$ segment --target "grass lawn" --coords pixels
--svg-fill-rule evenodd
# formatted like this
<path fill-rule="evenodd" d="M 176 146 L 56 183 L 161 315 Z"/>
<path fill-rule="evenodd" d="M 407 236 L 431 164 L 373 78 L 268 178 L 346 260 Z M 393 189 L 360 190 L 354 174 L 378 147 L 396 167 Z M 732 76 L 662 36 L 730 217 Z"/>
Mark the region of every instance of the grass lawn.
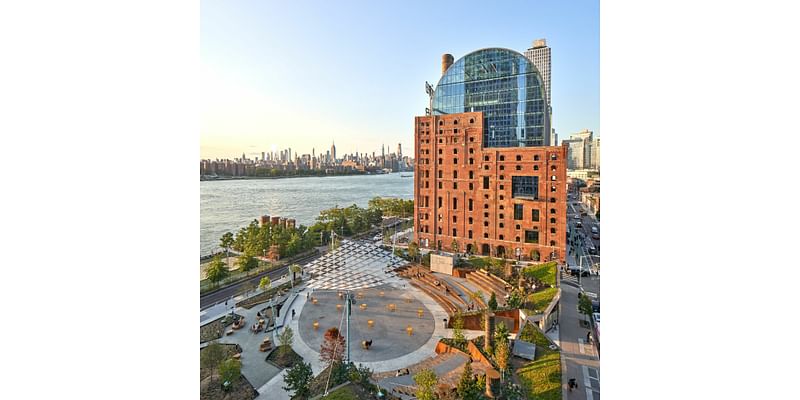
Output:
<path fill-rule="evenodd" d="M 528 267 L 523 270 L 523 274 L 527 277 L 532 277 L 537 279 L 547 285 L 556 285 L 557 262 L 549 262 L 531 267 Z"/>
<path fill-rule="evenodd" d="M 531 314 L 536 314 L 544 312 L 545 308 L 548 306 L 555 296 L 557 294 L 558 288 L 554 288 L 548 287 L 538 292 L 528 295 L 526 301 L 527 301 L 526 308 L 528 310 L 532 310 Z"/>
<path fill-rule="evenodd" d="M 327 400 L 359 400 L 358 396 L 353 389 L 354 388 L 350 385 L 340 388 L 335 391 L 329 393 L 327 397 L 324 398 Z"/>
<path fill-rule="evenodd" d="M 536 360 L 527 364 L 515 371 L 523 384 L 529 399 L 546 400 L 558 400 L 562 399 L 561 381 L 561 374 L 560 351 L 549 349 L 550 342 L 537 328 L 530 324 L 526 324 L 519 336 L 522 340 L 528 341 L 536 344 Z"/>

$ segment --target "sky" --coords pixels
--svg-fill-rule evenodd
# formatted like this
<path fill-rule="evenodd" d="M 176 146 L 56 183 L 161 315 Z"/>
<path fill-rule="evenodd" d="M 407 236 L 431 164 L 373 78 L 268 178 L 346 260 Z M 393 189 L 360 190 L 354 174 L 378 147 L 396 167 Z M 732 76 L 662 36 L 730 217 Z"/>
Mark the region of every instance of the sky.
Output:
<path fill-rule="evenodd" d="M 401 142 L 404 154 L 413 154 L 413 117 L 423 115 L 428 102 L 423 82 L 436 83 L 441 75 L 441 55 L 449 52 L 456 60 L 475 50 L 488 47 L 504 47 L 524 53 L 534 39 L 545 38 L 552 53 L 552 93 L 553 123 L 560 140 L 585 128 L 599 133 L 599 5 L 597 1 L 321 1 L 233 1 L 201 0 L 201 158 L 260 157 L 262 151 L 289 149 L 300 154 L 323 153 L 335 142 L 338 157 L 345 153 L 380 153 L 383 143 L 393 152 Z"/>

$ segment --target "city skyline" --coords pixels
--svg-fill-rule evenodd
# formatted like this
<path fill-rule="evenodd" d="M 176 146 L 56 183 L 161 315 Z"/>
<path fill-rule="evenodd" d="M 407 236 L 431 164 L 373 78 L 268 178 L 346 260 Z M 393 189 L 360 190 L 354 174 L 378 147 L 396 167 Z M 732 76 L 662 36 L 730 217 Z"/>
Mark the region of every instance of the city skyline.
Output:
<path fill-rule="evenodd" d="M 302 154 L 311 152 L 310 142 L 328 147 L 333 137 L 341 153 L 378 153 L 382 143 L 393 149 L 399 143 L 410 152 L 413 148 L 413 128 L 407 123 L 407 115 L 422 114 L 429 100 L 422 89 L 425 79 L 435 86 L 441 74 L 437 63 L 443 53 L 451 53 L 456 61 L 476 48 L 501 47 L 523 52 L 537 39 L 545 39 L 552 52 L 553 127 L 562 137 L 589 128 L 599 137 L 599 30 L 597 1 L 573 8 L 558 4 L 524 4 L 515 2 L 477 14 L 469 12 L 470 7 L 436 4 L 424 7 L 434 15 L 447 15 L 462 22 L 431 37 L 417 11 L 423 3 L 407 5 L 366 3 L 335 5 L 322 3 L 310 8 L 278 3 L 243 3 L 235 7 L 225 3 L 201 2 L 202 113 L 200 159 L 229 158 L 245 153 L 251 158 L 264 151 L 292 148 Z M 501 18 L 510 22 L 492 29 L 480 23 L 484 18 Z M 355 18 L 366 13 L 375 17 L 364 21 Z M 519 11 L 511 14 L 504 12 L 509 6 Z"/>

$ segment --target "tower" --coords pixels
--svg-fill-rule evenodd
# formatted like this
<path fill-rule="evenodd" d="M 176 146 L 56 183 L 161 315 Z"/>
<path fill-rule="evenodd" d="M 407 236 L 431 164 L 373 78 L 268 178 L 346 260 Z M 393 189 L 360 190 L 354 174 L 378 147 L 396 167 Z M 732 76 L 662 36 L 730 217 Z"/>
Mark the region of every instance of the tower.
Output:
<path fill-rule="evenodd" d="M 331 159 L 332 163 L 335 163 L 336 157 L 336 152 L 335 143 L 332 142 L 331 150 Z"/>
<path fill-rule="evenodd" d="M 551 78 L 551 50 L 546 43 L 546 39 L 542 38 L 533 41 L 532 48 L 529 48 L 525 53 L 525 57 L 531 61 L 540 73 L 544 88 L 544 92 L 546 100 L 548 116 L 550 121 L 552 121 Z M 551 146 L 557 145 L 554 143 L 550 143 Z"/>

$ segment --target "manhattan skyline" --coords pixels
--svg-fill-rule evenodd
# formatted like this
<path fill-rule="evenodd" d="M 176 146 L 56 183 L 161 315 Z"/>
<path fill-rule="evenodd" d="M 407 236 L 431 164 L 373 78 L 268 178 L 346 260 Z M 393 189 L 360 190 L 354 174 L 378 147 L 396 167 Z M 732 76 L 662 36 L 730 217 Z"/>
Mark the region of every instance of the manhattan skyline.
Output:
<path fill-rule="evenodd" d="M 381 143 L 388 146 L 387 152 L 394 152 L 398 142 L 410 155 L 413 151 L 413 128 L 408 122 L 407 115 L 423 115 L 428 100 L 423 88 L 425 79 L 434 86 L 440 77 L 439 62 L 443 53 L 452 53 L 456 60 L 477 48 L 498 46 L 525 53 L 535 39 L 544 38 L 552 49 L 552 87 L 553 127 L 561 138 L 588 128 L 599 137 L 599 31 L 597 2 L 584 2 L 578 7 L 540 2 L 505 2 L 480 13 L 469 12 L 474 8 L 451 2 L 429 5 L 419 2 L 404 4 L 375 4 L 360 2 L 338 5 L 319 3 L 306 7 L 274 2 L 240 2 L 235 6 L 203 1 L 201 7 L 202 112 L 200 159 L 236 158 L 244 152 L 249 157 L 289 148 L 300 154 L 311 153 L 312 148 L 327 148 L 334 140 L 341 153 L 380 153 Z M 460 21 L 437 35 L 430 34 L 439 21 L 421 15 L 422 8 L 426 15 L 447 16 L 447 21 Z M 488 26 L 480 21 L 490 17 L 508 20 L 508 24 Z M 504 11 L 509 8 L 522 11 L 509 14 Z M 358 19 L 358 15 L 373 15 L 370 19 Z"/>

